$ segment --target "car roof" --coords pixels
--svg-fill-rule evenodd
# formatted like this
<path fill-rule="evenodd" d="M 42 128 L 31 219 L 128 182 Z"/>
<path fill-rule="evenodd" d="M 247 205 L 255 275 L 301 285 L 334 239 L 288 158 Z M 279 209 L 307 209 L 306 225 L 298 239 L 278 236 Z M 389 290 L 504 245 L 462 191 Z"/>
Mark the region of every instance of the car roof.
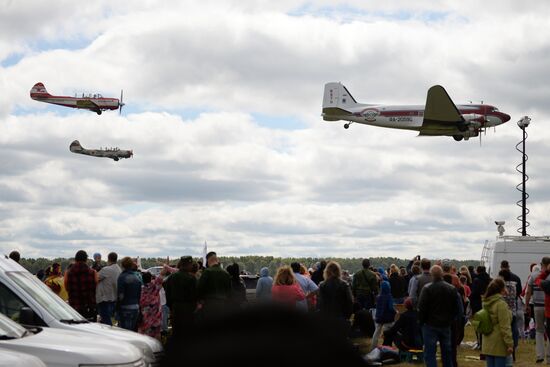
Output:
<path fill-rule="evenodd" d="M 24 268 L 19 264 L 13 260 L 6 256 L 0 256 L 0 271 L 4 272 L 13 271 L 26 271 L 26 269 Z"/>

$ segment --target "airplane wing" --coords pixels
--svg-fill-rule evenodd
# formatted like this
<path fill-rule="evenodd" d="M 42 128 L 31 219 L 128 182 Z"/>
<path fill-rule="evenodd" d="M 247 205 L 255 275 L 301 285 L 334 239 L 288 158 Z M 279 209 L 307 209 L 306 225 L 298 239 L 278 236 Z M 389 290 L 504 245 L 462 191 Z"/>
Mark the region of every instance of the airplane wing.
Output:
<path fill-rule="evenodd" d="M 98 109 L 101 107 L 90 99 L 85 99 L 83 100 L 81 99 L 77 101 L 77 107 L 91 109 Z"/>
<path fill-rule="evenodd" d="M 438 85 L 431 87 L 428 91 L 424 114 L 424 118 L 423 123 L 420 129 L 420 135 L 454 135 L 460 133 L 459 127 L 464 126 L 465 121 L 456 106 L 442 86 Z"/>

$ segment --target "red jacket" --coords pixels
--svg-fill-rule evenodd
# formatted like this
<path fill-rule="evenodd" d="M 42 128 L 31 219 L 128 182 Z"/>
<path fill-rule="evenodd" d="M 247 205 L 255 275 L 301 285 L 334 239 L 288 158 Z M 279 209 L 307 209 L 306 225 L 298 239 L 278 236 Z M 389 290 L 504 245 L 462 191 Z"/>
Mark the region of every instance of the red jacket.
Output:
<path fill-rule="evenodd" d="M 295 306 L 297 301 L 301 301 L 305 299 L 305 295 L 298 283 L 291 285 L 274 285 L 272 288 L 272 300 L 278 302 L 279 302 L 293 306 Z"/>
<path fill-rule="evenodd" d="M 541 288 L 541 282 L 547 279 L 550 274 L 549 270 L 544 270 L 546 271 L 541 271 L 541 272 L 535 281 L 535 285 Z M 550 318 L 550 296 L 549 294 L 545 292 L 545 316 L 546 318 Z"/>

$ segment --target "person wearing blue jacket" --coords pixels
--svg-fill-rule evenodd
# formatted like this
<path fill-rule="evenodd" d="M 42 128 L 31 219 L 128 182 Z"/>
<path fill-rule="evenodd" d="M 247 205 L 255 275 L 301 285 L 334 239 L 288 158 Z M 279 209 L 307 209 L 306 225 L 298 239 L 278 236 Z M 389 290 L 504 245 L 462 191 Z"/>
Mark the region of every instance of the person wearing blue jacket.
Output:
<path fill-rule="evenodd" d="M 257 282 L 256 293 L 256 299 L 259 301 L 271 301 L 271 291 L 273 284 L 273 278 L 269 274 L 269 270 L 267 267 L 263 267 L 260 271 L 260 277 Z"/>
<path fill-rule="evenodd" d="M 370 351 L 377 347 L 379 338 L 383 331 L 387 330 L 392 326 L 395 320 L 396 311 L 394 307 L 393 299 L 391 293 L 391 287 L 389 281 L 381 281 L 380 293 L 376 300 L 375 329 L 374 335 L 373 336 Z"/>
<path fill-rule="evenodd" d="M 117 297 L 118 305 L 117 305 L 119 321 L 119 327 L 129 330 L 137 331 L 138 322 L 138 318 L 140 310 L 139 304 L 140 302 L 142 282 L 140 280 L 133 269 L 134 263 L 130 257 L 126 257 L 122 259 L 121 264 L 123 271 L 118 277 L 117 282 Z"/>

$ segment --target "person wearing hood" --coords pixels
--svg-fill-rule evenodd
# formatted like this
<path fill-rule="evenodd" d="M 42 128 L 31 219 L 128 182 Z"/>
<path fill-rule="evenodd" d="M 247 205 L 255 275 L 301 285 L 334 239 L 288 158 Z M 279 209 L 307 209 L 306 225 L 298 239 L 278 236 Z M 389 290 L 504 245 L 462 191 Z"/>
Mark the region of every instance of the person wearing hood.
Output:
<path fill-rule="evenodd" d="M 271 300 L 271 292 L 273 284 L 273 278 L 269 274 L 269 270 L 266 266 L 260 269 L 260 277 L 257 282 L 256 291 L 256 299 L 259 301 L 267 301 Z"/>
<path fill-rule="evenodd" d="M 372 339 L 370 351 L 377 347 L 380 335 L 391 327 L 395 320 L 396 311 L 394 307 L 394 304 L 391 292 L 391 287 L 388 281 L 383 280 L 381 283 L 380 293 L 376 299 L 375 327 L 375 331 Z"/>
<path fill-rule="evenodd" d="M 95 322 L 97 317 L 96 306 L 96 287 L 97 285 L 96 272 L 87 265 L 88 254 L 83 250 L 79 250 L 75 256 L 75 262 L 70 268 L 67 273 L 65 285 L 68 295 L 69 304 L 84 317 L 89 320 Z"/>
<path fill-rule="evenodd" d="M 487 366 L 504 367 L 506 363 L 506 357 L 512 353 L 514 349 L 514 344 L 511 327 L 512 315 L 507 303 L 503 297 L 507 293 L 505 281 L 500 278 L 495 278 L 488 286 L 482 303 L 482 307 L 488 310 L 493 327 L 491 333 L 483 336 L 482 353 L 486 356 Z"/>

